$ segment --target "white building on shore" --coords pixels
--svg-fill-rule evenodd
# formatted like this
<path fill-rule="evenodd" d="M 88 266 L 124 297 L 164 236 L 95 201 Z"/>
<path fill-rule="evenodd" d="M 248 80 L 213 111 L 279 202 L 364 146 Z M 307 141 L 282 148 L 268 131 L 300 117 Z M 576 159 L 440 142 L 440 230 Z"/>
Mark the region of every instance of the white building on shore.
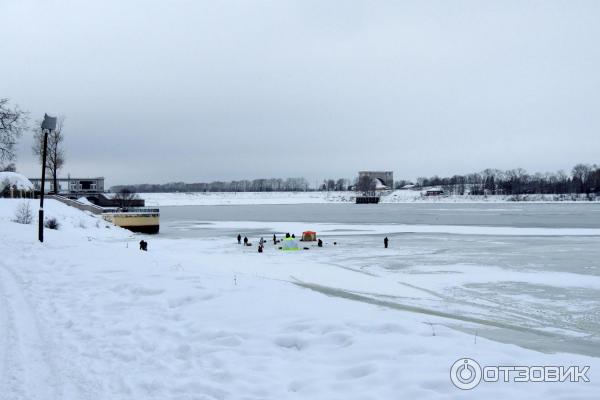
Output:
<path fill-rule="evenodd" d="M 104 192 L 104 177 L 86 178 L 70 178 L 61 178 L 57 179 L 59 193 L 100 193 Z M 50 177 L 46 177 L 45 188 L 45 193 L 54 192 L 54 180 Z M 29 180 L 33 183 L 35 190 L 39 191 L 41 187 L 41 178 L 30 178 Z"/>

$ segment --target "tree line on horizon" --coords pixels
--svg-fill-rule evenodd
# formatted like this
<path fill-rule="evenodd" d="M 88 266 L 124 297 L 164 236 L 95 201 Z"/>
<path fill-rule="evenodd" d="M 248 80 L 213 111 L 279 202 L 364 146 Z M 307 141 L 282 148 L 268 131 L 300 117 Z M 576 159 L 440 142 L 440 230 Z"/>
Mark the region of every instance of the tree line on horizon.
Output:
<path fill-rule="evenodd" d="M 569 175 L 563 170 L 551 173 L 538 173 L 530 174 L 525 170 L 521 168 L 502 171 L 497 169 L 486 169 L 482 172 L 463 175 L 454 175 L 450 177 L 444 177 L 434 176 L 429 178 L 421 177 L 416 180 L 416 187 L 422 187 L 439 186 L 448 194 L 462 195 L 467 194 L 475 195 L 494 194 L 512 195 L 531 194 L 583 194 L 600 193 L 600 165 L 578 164 L 573 167 Z"/>
<path fill-rule="evenodd" d="M 446 194 L 461 195 L 468 194 L 472 195 L 497 194 L 513 195 L 530 194 L 583 194 L 600 193 L 600 165 L 576 164 L 568 175 L 565 171 L 559 171 L 552 173 L 536 173 L 530 174 L 525 170 L 521 168 L 507 170 L 491 169 L 486 169 L 482 172 L 463 175 L 454 175 L 450 177 L 420 177 L 414 182 L 403 179 L 394 182 L 394 189 L 401 189 L 407 187 L 418 189 L 435 186 L 441 187 Z M 366 183 L 359 182 L 357 177 L 352 183 L 349 179 L 342 178 L 336 179 L 326 179 L 315 187 L 311 187 L 305 178 L 262 178 L 251 180 L 217 181 L 206 183 L 196 183 L 174 182 L 162 184 L 145 184 L 119 185 L 111 187 L 111 191 L 116 192 L 125 189 L 140 193 L 165 192 L 274 192 L 281 191 L 285 192 L 312 191 L 345 191 L 363 188 Z"/>
<path fill-rule="evenodd" d="M 118 192 L 124 189 L 128 189 L 137 193 L 170 192 L 261 192 L 284 191 L 292 192 L 309 191 L 310 187 L 308 181 L 304 178 L 290 178 L 284 179 L 276 178 L 264 179 L 228 181 L 216 181 L 208 183 L 195 183 L 173 182 L 162 184 L 147 184 L 117 185 L 110 188 L 111 192 Z"/>

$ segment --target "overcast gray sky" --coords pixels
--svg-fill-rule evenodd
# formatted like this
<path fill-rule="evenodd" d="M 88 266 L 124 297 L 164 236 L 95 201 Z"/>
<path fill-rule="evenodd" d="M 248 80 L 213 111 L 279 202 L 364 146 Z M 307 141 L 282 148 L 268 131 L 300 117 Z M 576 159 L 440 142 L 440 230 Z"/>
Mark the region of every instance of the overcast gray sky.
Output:
<path fill-rule="evenodd" d="M 530 171 L 569 170 L 577 162 L 600 163 L 600 1 L 336 1 L 314 0 L 293 1 L 105 0 L 101 1 L 33 0 L 0 0 L 0 97 L 9 97 L 37 119 L 46 112 L 66 116 L 65 127 L 67 162 L 62 174 L 105 176 L 108 184 L 301 176 L 312 182 L 324 177 L 353 177 L 360 169 L 391 169 L 396 178 L 474 172 L 488 167 L 505 168 L 523 167 Z M 17 167 L 27 175 L 38 176 L 39 169 L 30 151 L 31 133 L 27 133 L 20 142 Z"/>

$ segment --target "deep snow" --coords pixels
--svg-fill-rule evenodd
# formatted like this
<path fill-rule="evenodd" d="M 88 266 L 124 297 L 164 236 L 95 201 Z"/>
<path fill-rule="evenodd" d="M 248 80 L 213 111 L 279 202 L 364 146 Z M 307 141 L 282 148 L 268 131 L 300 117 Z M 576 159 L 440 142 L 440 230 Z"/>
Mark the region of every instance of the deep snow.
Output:
<path fill-rule="evenodd" d="M 405 284 L 353 268 L 357 256 L 342 245 L 287 254 L 268 246 L 264 255 L 233 243 L 233 238 L 217 236 L 200 239 L 172 239 L 148 236 L 149 252 L 138 251 L 139 237 L 50 199 L 46 204 L 46 216 L 59 218 L 61 230 L 46 232 L 46 243 L 37 243 L 36 224 L 20 225 L 11 221 L 20 200 L 0 200 L 0 399 L 260 399 L 307 398 L 322 399 L 471 398 L 536 398 L 553 399 L 596 398 L 600 388 L 600 358 L 572 353 L 546 353 L 486 339 L 472 332 L 482 329 L 478 323 L 389 307 L 380 295 L 422 298 L 420 286 L 445 284 L 442 275 L 417 275 Z M 485 365 L 591 365 L 590 383 L 483 383 L 470 392 L 462 392 L 450 384 L 449 368 L 456 359 L 468 356 Z M 513 273 L 511 279 L 547 280 L 570 287 L 596 286 L 598 282 L 568 273 L 553 275 Z M 448 269 L 453 277 L 470 281 L 501 281 L 506 271 L 481 268 L 474 276 L 456 266 Z M 377 250 L 381 262 L 397 256 L 401 250 L 386 255 Z M 348 268 L 341 268 L 331 263 L 347 257 Z M 371 299 L 370 293 L 377 293 L 379 302 L 361 301 L 360 296 Z M 327 242 L 344 232 L 331 232 Z M 597 300 L 591 299 L 587 307 L 598 307 Z M 248 230 L 250 222 L 235 227 Z"/>

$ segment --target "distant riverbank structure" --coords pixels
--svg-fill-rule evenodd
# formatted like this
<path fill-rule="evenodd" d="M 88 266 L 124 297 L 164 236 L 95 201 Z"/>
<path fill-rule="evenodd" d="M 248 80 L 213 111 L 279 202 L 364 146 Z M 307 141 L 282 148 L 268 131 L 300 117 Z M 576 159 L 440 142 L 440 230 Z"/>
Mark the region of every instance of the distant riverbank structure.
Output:
<path fill-rule="evenodd" d="M 86 178 L 73 178 L 69 177 L 67 178 L 61 178 L 57 179 L 58 189 L 56 192 L 65 194 L 76 193 L 86 194 L 89 193 L 104 193 L 104 177 Z M 46 181 L 45 190 L 46 193 L 51 193 L 55 192 L 54 187 L 54 183 L 52 179 Z M 39 192 L 41 185 L 41 178 L 28 178 L 33 183 L 35 190 Z"/>
<path fill-rule="evenodd" d="M 159 208 L 139 207 L 102 207 L 94 204 L 84 199 L 83 201 L 69 198 L 61 195 L 49 195 L 48 198 L 56 200 L 75 208 L 95 214 L 107 221 L 112 223 L 117 226 L 127 229 L 134 232 L 153 234 L 159 233 L 160 227 L 160 212 Z"/>
<path fill-rule="evenodd" d="M 393 171 L 359 171 L 358 184 L 357 182 L 358 190 L 363 191 L 373 191 L 392 190 L 394 182 L 393 177 Z"/>
<path fill-rule="evenodd" d="M 151 234 L 159 232 L 160 209 L 145 207 L 145 201 L 136 196 L 128 199 L 121 199 L 116 195 L 106 194 L 104 188 L 104 177 L 88 178 L 68 178 L 57 179 L 58 187 L 58 193 L 54 193 L 53 180 L 46 181 L 45 192 L 55 194 L 49 197 L 81 210 L 91 212 L 116 225 L 132 231 Z M 39 194 L 41 187 L 41 178 L 29 178 L 37 194 Z"/>
<path fill-rule="evenodd" d="M 381 195 L 392 190 L 394 184 L 392 171 L 360 171 L 355 189 L 357 193 L 356 198 L 356 203 L 360 204 L 379 203 Z"/>

